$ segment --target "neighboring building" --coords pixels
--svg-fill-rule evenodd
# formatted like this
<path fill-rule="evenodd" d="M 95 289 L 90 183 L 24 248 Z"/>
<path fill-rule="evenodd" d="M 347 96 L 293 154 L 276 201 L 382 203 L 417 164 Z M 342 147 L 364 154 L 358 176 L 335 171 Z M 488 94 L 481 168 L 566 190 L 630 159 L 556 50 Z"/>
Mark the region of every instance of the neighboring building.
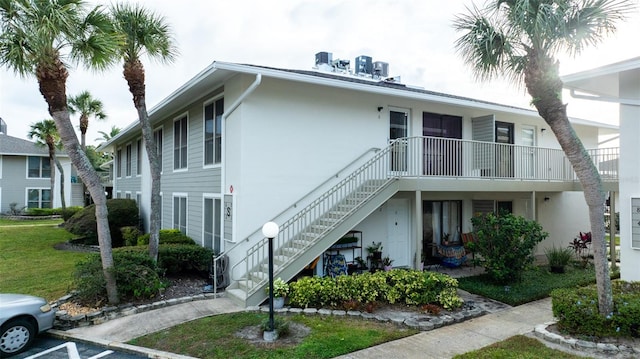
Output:
<path fill-rule="evenodd" d="M 317 71 L 301 71 L 219 62 L 212 64 L 149 111 L 162 159 L 162 227 L 178 228 L 204 246 L 229 255 L 231 284 L 226 292 L 252 306 L 264 300 L 266 242 L 260 231 L 263 223 L 273 220 L 280 225 L 280 233 L 273 243 L 276 249 L 276 276 L 289 280 L 350 230 L 361 231 L 360 247 L 382 241 L 385 255 L 394 259 L 394 266 L 417 267 L 423 254 L 430 256 L 446 234 L 456 242 L 462 233 L 472 231 L 470 219 L 475 213 L 505 209 L 540 222 L 551 236 L 536 249 L 539 255 L 550 245 L 565 246 L 580 232 L 589 230 L 588 211 L 580 185 L 549 127 L 534 111 L 430 91 L 405 85 L 387 76 L 388 64 L 380 63 L 358 67 L 359 75 L 350 75 L 345 62 L 330 60 L 330 54 L 320 52 L 316 58 Z M 149 218 L 150 177 L 139 125 L 135 123 L 100 148 L 114 151 L 114 197 L 138 198 L 146 226 Z M 572 118 L 574 128 L 598 163 L 609 162 L 605 178 L 608 190 L 617 191 L 617 149 L 598 150 L 598 135 L 617 132 L 617 127 Z M 368 65 L 370 58 L 359 57 L 356 63 Z"/>
<path fill-rule="evenodd" d="M 0 213 L 8 213 L 11 203 L 16 203 L 16 208 L 51 208 L 51 196 L 50 177 L 52 164 L 50 163 L 47 148 L 38 146 L 33 142 L 6 135 L 6 124 L 0 118 Z M 64 170 L 65 178 L 65 198 L 67 206 L 82 205 L 82 186 L 77 182 L 77 177 L 72 169 L 70 161 L 66 154 L 58 154 L 58 158 Z M 53 197 L 53 208 L 61 207 L 59 174 L 56 170 L 56 179 Z"/>
<path fill-rule="evenodd" d="M 620 202 L 618 206 L 620 213 L 620 261 L 621 279 L 631 281 L 640 281 L 640 162 L 638 158 L 638 139 L 640 139 L 640 56 L 625 61 L 578 73 L 567 75 L 562 78 L 566 88 L 572 90 L 572 97 L 615 103 L 619 103 L 620 145 L 620 175 L 619 194 Z"/>

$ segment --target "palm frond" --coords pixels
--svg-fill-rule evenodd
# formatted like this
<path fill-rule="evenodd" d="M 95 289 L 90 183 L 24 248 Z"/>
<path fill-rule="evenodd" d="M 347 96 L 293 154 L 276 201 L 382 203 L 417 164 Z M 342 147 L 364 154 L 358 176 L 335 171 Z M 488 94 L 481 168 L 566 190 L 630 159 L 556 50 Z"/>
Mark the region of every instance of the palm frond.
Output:
<path fill-rule="evenodd" d="M 489 13 L 481 11 L 474 7 L 473 9 L 468 9 L 468 14 L 458 16 L 454 21 L 454 28 L 458 31 L 464 32 L 462 36 L 456 40 L 455 45 L 456 50 L 462 57 L 465 63 L 471 67 L 476 79 L 483 81 L 502 76 L 505 71 L 509 71 L 509 59 L 517 52 L 515 48 L 518 44 L 514 39 L 513 35 L 508 33 L 509 29 L 503 23 L 489 16 Z"/>
<path fill-rule="evenodd" d="M 114 24 L 118 32 L 124 36 L 126 44 L 121 49 L 122 56 L 125 61 L 131 63 L 135 62 L 145 55 L 154 61 L 158 61 L 164 63 L 172 62 L 178 54 L 172 34 L 172 29 L 166 22 L 165 18 L 137 4 L 123 3 L 118 3 L 111 6 L 111 13 Z"/>

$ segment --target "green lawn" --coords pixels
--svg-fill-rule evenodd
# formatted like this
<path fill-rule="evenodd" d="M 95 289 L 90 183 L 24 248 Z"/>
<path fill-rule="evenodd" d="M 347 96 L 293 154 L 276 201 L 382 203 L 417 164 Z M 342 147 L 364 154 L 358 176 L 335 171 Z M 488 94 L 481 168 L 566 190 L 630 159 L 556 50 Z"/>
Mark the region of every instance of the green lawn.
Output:
<path fill-rule="evenodd" d="M 417 330 L 400 327 L 391 323 L 386 323 L 349 317 L 327 316 L 318 315 L 306 316 L 302 315 L 278 316 L 290 322 L 302 324 L 310 329 L 309 333 L 299 344 L 280 344 L 280 340 L 272 344 L 265 344 L 259 335 L 260 344 L 252 344 L 234 334 L 244 328 L 258 325 L 268 316 L 263 313 L 234 313 L 213 316 L 190 322 L 133 340 L 130 344 L 201 358 L 301 358 L 305 359 L 330 358 L 373 346 L 382 343 L 418 333 Z M 292 325 L 291 332 L 296 329 Z"/>
<path fill-rule="evenodd" d="M 507 286 L 503 285 L 499 285 L 491 283 L 486 275 L 482 275 L 462 278 L 458 279 L 460 288 L 472 293 L 478 294 L 511 305 L 518 305 L 547 297 L 553 289 L 559 288 L 579 286 L 595 283 L 595 273 L 593 269 L 583 269 L 570 266 L 566 266 L 566 272 L 562 274 L 550 273 L 547 266 L 541 266 L 524 272 L 522 281 L 517 283 L 511 283 Z"/>
<path fill-rule="evenodd" d="M 57 226 L 62 220 L 12 221 L 0 218 L 0 274 L 0 292 L 7 293 L 20 293 L 41 296 L 50 301 L 55 300 L 67 293 L 70 289 L 72 272 L 76 262 L 85 257 L 86 253 L 80 253 L 56 250 L 53 246 L 57 243 L 64 242 L 74 236 Z"/>
<path fill-rule="evenodd" d="M 454 359 L 545 359 L 577 359 L 582 357 L 569 354 L 556 350 L 548 348 L 542 343 L 535 339 L 520 335 L 518 335 L 478 350 L 455 356 Z"/>

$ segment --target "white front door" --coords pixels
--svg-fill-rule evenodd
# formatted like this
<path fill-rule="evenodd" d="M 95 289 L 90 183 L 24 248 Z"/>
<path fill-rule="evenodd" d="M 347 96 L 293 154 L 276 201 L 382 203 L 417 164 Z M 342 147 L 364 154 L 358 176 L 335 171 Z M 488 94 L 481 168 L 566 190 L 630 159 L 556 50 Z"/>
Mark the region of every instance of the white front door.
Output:
<path fill-rule="evenodd" d="M 384 255 L 387 255 L 394 260 L 393 267 L 404 266 L 411 266 L 409 255 L 410 251 L 409 235 L 410 231 L 410 201 L 407 199 L 390 199 L 387 203 L 388 229 L 388 237 L 387 242 L 383 251 Z"/>

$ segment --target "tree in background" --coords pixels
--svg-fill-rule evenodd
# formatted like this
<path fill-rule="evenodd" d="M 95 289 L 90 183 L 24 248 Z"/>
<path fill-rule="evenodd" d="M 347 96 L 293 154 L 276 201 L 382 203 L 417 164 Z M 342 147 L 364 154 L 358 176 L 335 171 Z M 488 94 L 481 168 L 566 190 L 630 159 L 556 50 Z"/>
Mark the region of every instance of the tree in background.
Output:
<path fill-rule="evenodd" d="M 120 38 L 114 33 L 112 23 L 100 7 L 89 8 L 83 0 L 0 0 L 0 63 L 23 77 L 35 76 L 39 85 L 39 89 L 47 104 L 49 113 L 54 120 L 65 149 L 83 182 L 88 188 L 95 203 L 99 246 L 109 303 L 114 304 L 119 302 L 115 277 L 112 270 L 114 265 L 112 252 L 110 232 L 107 217 L 106 196 L 99 177 L 80 146 L 70 119 L 66 93 L 66 82 L 69 75 L 67 69 L 70 63 L 81 63 L 93 69 L 104 69 L 113 63 L 115 50 L 120 44 Z"/>
<path fill-rule="evenodd" d="M 96 138 L 95 141 L 99 141 L 104 142 L 108 141 L 119 134 L 121 130 L 121 129 L 113 125 L 108 133 L 104 131 L 98 131 L 98 133 L 103 137 Z"/>
<path fill-rule="evenodd" d="M 103 104 L 99 99 L 94 99 L 90 93 L 86 90 L 77 95 L 70 97 L 68 101 L 68 107 L 71 114 L 80 113 L 79 126 L 81 134 L 81 146 L 83 150 L 86 149 L 86 133 L 88 129 L 90 117 L 94 117 L 99 120 L 104 120 L 107 116 L 103 109 Z"/>
<path fill-rule="evenodd" d="M 171 62 L 178 53 L 173 43 L 170 27 L 166 24 L 164 18 L 153 13 L 141 6 L 124 3 L 120 3 L 111 6 L 111 14 L 115 27 L 125 40 L 120 49 L 119 57 L 124 61 L 123 73 L 133 97 L 133 102 L 137 112 L 149 161 L 151 174 L 151 204 L 149 254 L 156 262 L 158 254 L 160 221 L 160 200 L 161 166 L 158 153 L 146 107 L 145 70 L 140 58 L 145 54 L 150 58 L 164 62 Z"/>
<path fill-rule="evenodd" d="M 615 32 L 615 23 L 622 20 L 634 7 L 632 0 L 492 0 L 485 9 L 472 8 L 468 14 L 457 16 L 453 26 L 464 34 L 455 43 L 457 50 L 467 64 L 471 66 L 478 80 L 487 80 L 502 76 L 518 84 L 524 83 L 538 112 L 551 128 L 583 187 L 585 199 L 588 206 L 593 242 L 600 315 L 605 316 L 612 312 L 613 306 L 612 290 L 604 238 L 604 211 L 605 195 L 598 170 L 568 120 L 566 106 L 562 101 L 563 84 L 558 73 L 559 63 L 555 57 L 557 53 L 564 50 L 573 55 L 579 54 L 586 46 L 599 43 L 605 35 Z"/>
<path fill-rule="evenodd" d="M 51 169 L 50 177 L 51 209 L 54 205 L 55 170 L 54 163 L 57 166 L 61 173 L 60 193 L 61 197 L 62 208 L 66 209 L 66 203 L 64 195 L 64 176 L 62 168 L 56 156 L 56 149 L 59 139 L 59 135 L 54 121 L 50 119 L 46 119 L 31 125 L 30 130 L 27 135 L 29 139 L 36 139 L 36 144 L 40 146 L 46 146 L 48 150 L 49 158 Z"/>

